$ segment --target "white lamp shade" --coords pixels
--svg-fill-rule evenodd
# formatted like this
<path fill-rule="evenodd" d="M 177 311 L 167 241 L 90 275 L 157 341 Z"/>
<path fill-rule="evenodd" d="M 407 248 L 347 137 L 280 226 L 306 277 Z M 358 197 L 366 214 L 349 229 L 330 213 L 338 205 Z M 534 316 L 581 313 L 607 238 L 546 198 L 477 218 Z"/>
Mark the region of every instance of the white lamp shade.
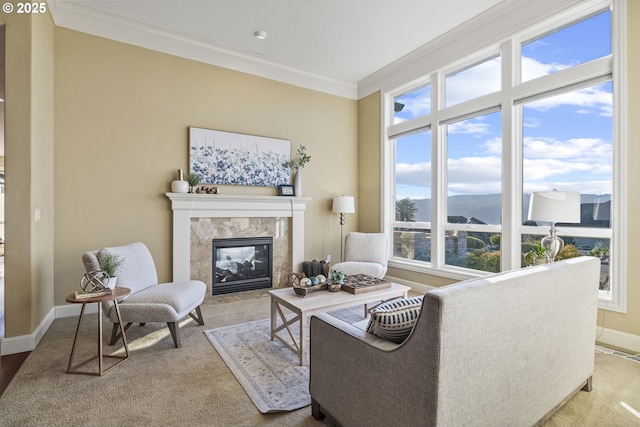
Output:
<path fill-rule="evenodd" d="M 354 197 L 350 196 L 340 196 L 333 199 L 333 206 L 332 211 L 335 213 L 355 213 Z"/>
<path fill-rule="evenodd" d="M 531 220 L 546 221 L 556 223 L 580 223 L 581 219 L 580 206 L 580 192 L 567 192 L 551 191 L 549 192 L 533 192 L 530 197 L 530 201 L 528 219 Z"/>

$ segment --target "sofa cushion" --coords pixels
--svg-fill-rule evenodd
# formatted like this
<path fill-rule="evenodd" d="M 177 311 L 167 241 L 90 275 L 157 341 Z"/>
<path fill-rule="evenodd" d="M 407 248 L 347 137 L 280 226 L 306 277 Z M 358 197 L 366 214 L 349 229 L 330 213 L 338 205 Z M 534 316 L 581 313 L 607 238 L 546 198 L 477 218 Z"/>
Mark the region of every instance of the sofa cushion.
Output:
<path fill-rule="evenodd" d="M 368 332 L 398 344 L 403 342 L 409 335 L 420 313 L 423 301 L 423 296 L 396 300 L 382 304 L 373 310 L 367 327 Z"/>

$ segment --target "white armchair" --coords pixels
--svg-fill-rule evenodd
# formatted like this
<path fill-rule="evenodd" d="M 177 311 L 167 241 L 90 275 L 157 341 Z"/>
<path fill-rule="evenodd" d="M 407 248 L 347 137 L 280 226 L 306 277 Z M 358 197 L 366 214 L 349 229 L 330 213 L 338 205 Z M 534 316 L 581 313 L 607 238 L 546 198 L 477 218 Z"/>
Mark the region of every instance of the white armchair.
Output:
<path fill-rule="evenodd" d="M 332 268 L 343 272 L 347 275 L 358 274 L 363 274 L 381 279 L 383 278 L 387 270 L 387 236 L 383 233 L 371 233 L 351 232 L 346 236 L 345 243 L 345 261 L 335 264 Z"/>
<path fill-rule="evenodd" d="M 181 346 L 178 322 L 187 315 L 194 319 L 199 325 L 204 325 L 204 320 L 201 313 L 200 306 L 204 299 L 207 287 L 205 283 L 195 280 L 178 283 L 165 283 L 159 284 L 155 265 L 151 254 L 146 246 L 140 242 L 135 242 L 124 246 L 114 247 L 83 253 L 82 258 L 86 272 L 101 270 L 99 260 L 103 252 L 119 256 L 123 262 L 121 267 L 117 271 L 117 280 L 116 287 L 125 287 L 131 289 L 131 293 L 118 304 L 121 315 L 122 321 L 127 323 L 124 329 L 127 330 L 133 322 L 143 325 L 147 322 L 158 322 L 167 323 L 176 348 Z M 120 338 L 118 321 L 113 302 L 103 302 L 103 313 L 114 323 L 110 345 L 114 345 Z"/>

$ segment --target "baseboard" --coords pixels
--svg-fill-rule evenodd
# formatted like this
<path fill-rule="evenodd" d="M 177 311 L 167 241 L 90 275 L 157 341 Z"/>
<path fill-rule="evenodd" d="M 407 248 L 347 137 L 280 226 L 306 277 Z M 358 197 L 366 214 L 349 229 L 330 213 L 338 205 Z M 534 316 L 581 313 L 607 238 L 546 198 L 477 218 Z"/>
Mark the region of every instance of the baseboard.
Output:
<path fill-rule="evenodd" d="M 55 319 L 70 317 L 79 316 L 82 306 L 79 304 L 65 304 L 67 305 L 59 306 L 55 307 Z M 97 313 L 98 309 L 97 304 L 88 304 L 85 308 L 85 314 Z"/>
<path fill-rule="evenodd" d="M 32 334 L 15 337 L 3 338 L 0 350 L 1 355 L 15 354 L 34 350 L 55 319 L 55 309 L 49 310 L 49 312 L 41 322 Z"/>
<path fill-rule="evenodd" d="M 79 316 L 81 308 L 79 304 L 70 305 L 70 304 L 54 307 L 44 318 L 32 334 L 14 337 L 3 338 L 0 348 L 0 355 L 6 355 L 32 351 L 35 349 L 40 341 L 55 319 L 68 317 Z M 90 304 L 86 306 L 85 314 L 97 313 L 97 304 Z"/>
<path fill-rule="evenodd" d="M 596 332 L 596 341 L 606 345 L 607 344 L 618 348 L 625 349 L 634 354 L 640 354 L 640 336 L 634 335 L 619 331 L 600 327 L 598 325 Z"/>

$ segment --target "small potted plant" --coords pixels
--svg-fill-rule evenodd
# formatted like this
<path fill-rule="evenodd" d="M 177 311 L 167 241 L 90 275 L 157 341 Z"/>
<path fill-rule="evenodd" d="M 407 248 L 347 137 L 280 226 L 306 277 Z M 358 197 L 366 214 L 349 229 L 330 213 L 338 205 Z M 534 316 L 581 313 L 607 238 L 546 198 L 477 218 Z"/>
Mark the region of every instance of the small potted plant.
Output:
<path fill-rule="evenodd" d="M 112 289 L 115 287 L 117 279 L 116 272 L 122 265 L 124 261 L 119 255 L 110 253 L 101 253 L 98 259 L 101 269 L 106 273 L 109 278 L 108 287 Z"/>
<path fill-rule="evenodd" d="M 541 245 L 539 243 L 535 248 L 531 249 L 525 256 L 525 260 L 528 265 L 533 265 L 546 264 L 550 262 L 549 252 Z"/>
<path fill-rule="evenodd" d="M 344 283 L 344 279 L 347 275 L 345 273 L 339 270 L 333 269 L 330 273 L 331 283 L 328 284 L 328 288 L 329 290 L 334 292 L 340 290 L 341 287 Z"/>
<path fill-rule="evenodd" d="M 195 173 L 191 173 L 186 176 L 186 181 L 188 182 L 189 186 L 189 191 L 190 193 L 194 193 L 194 187 L 195 187 L 201 182 L 202 178 L 199 174 Z"/>

